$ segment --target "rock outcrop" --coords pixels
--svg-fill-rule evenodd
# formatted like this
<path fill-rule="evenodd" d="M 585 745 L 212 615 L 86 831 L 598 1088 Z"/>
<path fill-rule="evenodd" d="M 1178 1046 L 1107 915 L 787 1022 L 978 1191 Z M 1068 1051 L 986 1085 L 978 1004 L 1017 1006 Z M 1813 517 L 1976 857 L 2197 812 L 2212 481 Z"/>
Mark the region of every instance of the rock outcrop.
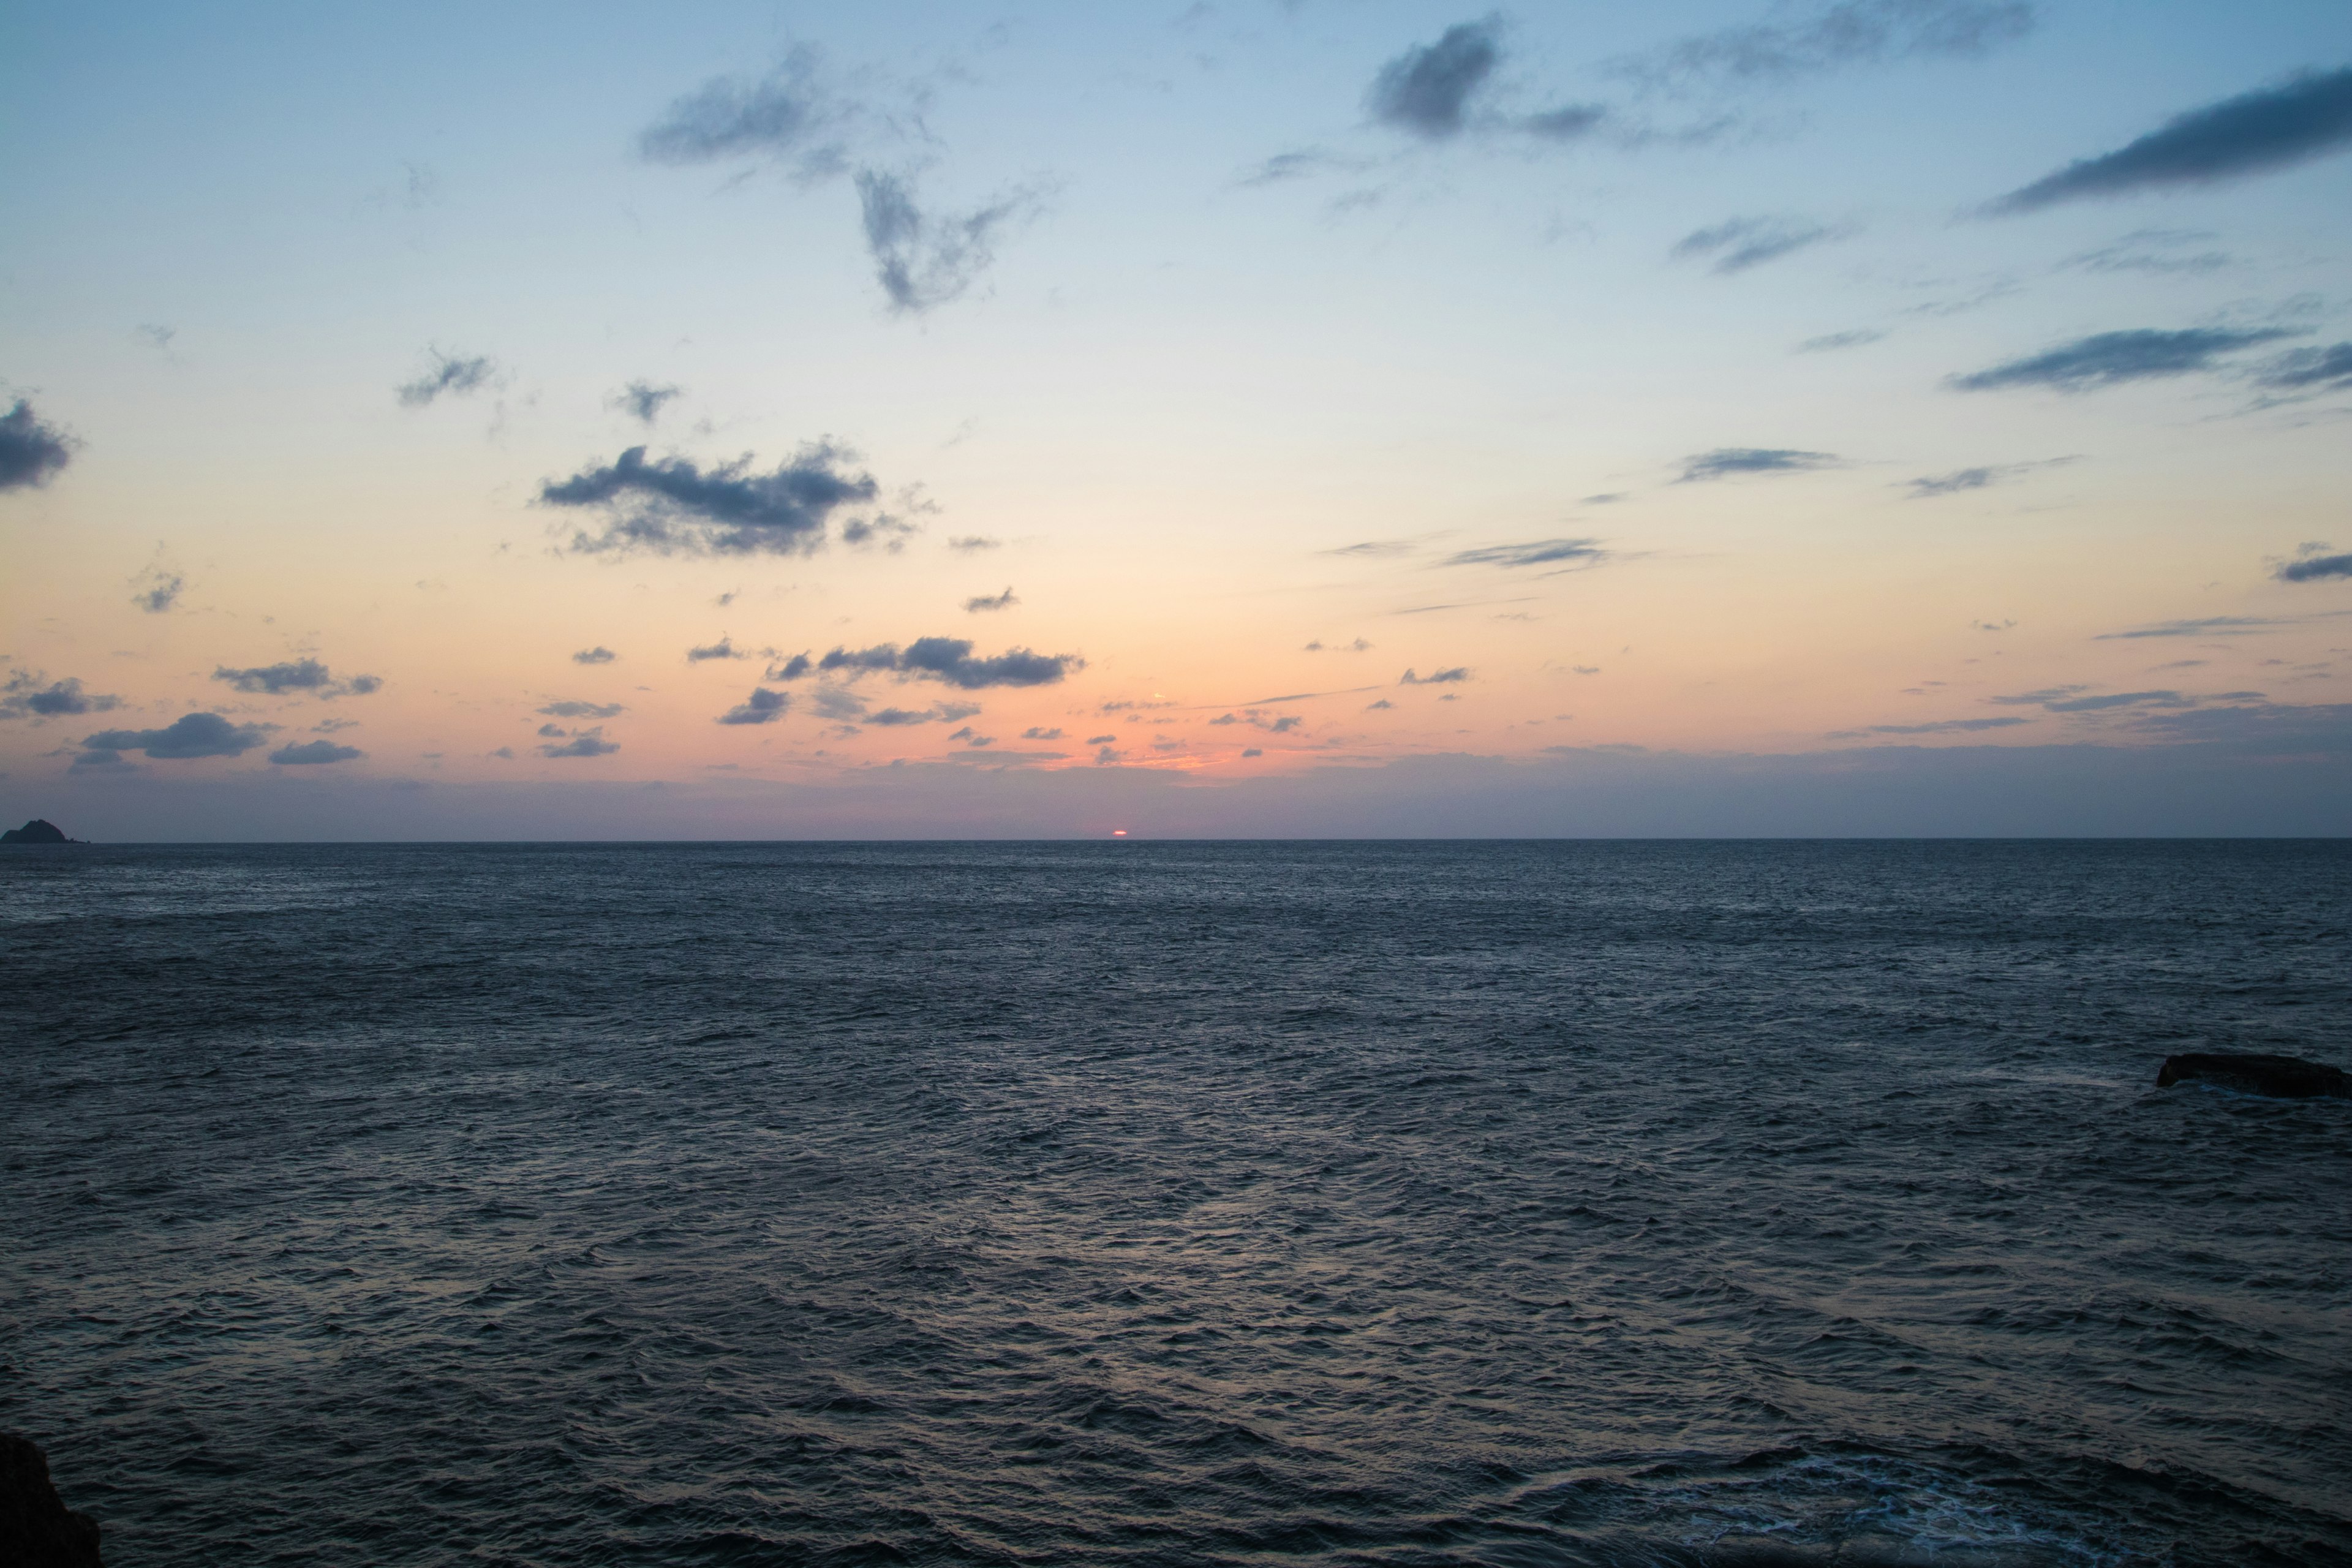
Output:
<path fill-rule="evenodd" d="M 2156 1084 L 2160 1089 L 2186 1080 L 2200 1080 L 2243 1092 L 2283 1098 L 2352 1098 L 2352 1080 L 2343 1069 L 2294 1058 L 2266 1055 L 2215 1054 L 2189 1054 L 2167 1058 L 2159 1071 Z"/>
<path fill-rule="evenodd" d="M 21 827 L 0 832 L 0 844 L 67 844 L 75 842 L 54 825 L 43 819 L 33 819 Z"/>
<path fill-rule="evenodd" d="M 52 1484 L 45 1455 L 33 1442 L 16 1435 L 0 1434 L 0 1559 L 21 1568 L 100 1568 L 100 1526 L 88 1515 L 68 1510 Z"/>

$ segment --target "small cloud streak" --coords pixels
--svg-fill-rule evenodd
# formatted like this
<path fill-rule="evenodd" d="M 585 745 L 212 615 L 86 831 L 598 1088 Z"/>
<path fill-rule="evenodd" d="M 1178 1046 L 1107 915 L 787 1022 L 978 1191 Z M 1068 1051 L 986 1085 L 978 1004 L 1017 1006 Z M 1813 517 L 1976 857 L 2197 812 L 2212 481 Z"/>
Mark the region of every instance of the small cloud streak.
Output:
<path fill-rule="evenodd" d="M 1419 677 L 1413 668 L 1408 668 L 1400 679 L 1399 685 L 1432 685 L 1465 682 L 1471 679 L 1471 672 L 1465 666 L 1436 669 L 1428 677 Z"/>
<path fill-rule="evenodd" d="M 1444 566 L 1486 565 L 1513 568 L 1565 563 L 1577 566 L 1595 566 L 1609 558 L 1609 552 L 1593 539 L 1553 539 L 1523 543 L 1476 548 L 1455 552 L 1438 563 Z"/>
<path fill-rule="evenodd" d="M 228 683 L 236 690 L 249 694 L 280 696 L 294 693 L 310 693 L 330 700 L 349 695 L 368 695 L 381 689 L 383 680 L 373 675 L 359 675 L 345 680 L 335 680 L 327 666 L 316 659 L 309 658 L 247 668 L 217 667 L 211 679 Z"/>
<path fill-rule="evenodd" d="M 2326 547 L 2321 546 L 2315 549 L 2307 547 L 2296 559 L 2281 564 L 2273 574 L 2276 580 L 2284 583 L 2307 583 L 2336 579 L 2352 579 L 2352 553 L 2326 554 L 2317 552 Z"/>
<path fill-rule="evenodd" d="M 600 645 L 590 648 L 577 651 L 570 656 L 573 663 L 586 666 L 593 666 L 612 663 L 617 659 L 618 655 L 609 648 Z"/>
<path fill-rule="evenodd" d="M 1840 466 L 1841 459 L 1831 454 L 1794 449 L 1721 447 L 1685 458 L 1676 483 L 1702 482 L 1745 475 L 1806 472 Z"/>
<path fill-rule="evenodd" d="M 814 670 L 824 675 L 839 675 L 852 680 L 870 672 L 891 672 L 904 679 L 931 679 L 966 689 L 1055 684 L 1086 664 L 1076 654 L 1044 655 L 1020 647 L 997 656 L 975 657 L 971 639 L 931 637 L 917 639 L 902 649 L 891 643 L 857 650 L 839 646 L 813 661 L 803 654 L 768 671 L 768 679 L 789 680 Z"/>
<path fill-rule="evenodd" d="M 1676 258 L 1712 258 L 1710 271 L 1724 275 L 1736 274 L 1836 237 L 1836 230 L 1805 218 L 1761 216 L 1737 218 L 1691 233 L 1675 246 L 1672 253 Z"/>
<path fill-rule="evenodd" d="M 963 607 L 967 613 L 975 613 L 1001 610 L 1010 607 L 1019 603 L 1012 587 L 1008 585 L 1000 595 L 974 596 L 964 601 Z"/>
<path fill-rule="evenodd" d="M 364 754 L 360 749 L 322 740 L 297 744 L 289 744 L 269 753 L 268 761 L 277 765 L 308 765 L 334 763 L 360 759 Z"/>
<path fill-rule="evenodd" d="M 424 374 L 394 389 L 397 400 L 403 406 L 422 408 L 442 397 L 467 395 L 490 383 L 496 372 L 495 363 L 486 356 L 457 356 L 444 354 L 436 349 L 428 351 L 435 363 Z"/>
<path fill-rule="evenodd" d="M 538 750 L 542 756 L 550 758 L 590 758 L 610 754 L 620 750 L 619 743 L 604 739 L 601 725 L 575 735 L 562 743 L 551 742 L 541 745 Z"/>
<path fill-rule="evenodd" d="M 2182 114 L 2112 153 L 2080 160 L 1990 205 L 1993 215 L 2026 213 L 2066 201 L 2215 184 L 2278 170 L 2352 144 L 2352 67 L 2323 73 L 2305 73 L 2279 86 L 2250 91 Z"/>
<path fill-rule="evenodd" d="M 2174 331 L 2146 329 L 2097 333 L 1969 374 L 1947 377 L 1946 385 L 1965 392 L 2033 386 L 2076 393 L 2144 380 L 2170 377 L 2216 369 L 2224 355 L 2294 335 L 2290 330 L 2279 328 L 2245 329 L 2197 328 Z"/>
<path fill-rule="evenodd" d="M 880 489 L 870 474 L 845 471 L 850 454 L 830 443 L 814 443 L 768 473 L 758 472 L 750 456 L 705 468 L 681 456 L 649 460 L 643 446 L 628 448 L 613 464 L 585 468 L 567 479 L 543 482 L 539 500 L 546 506 L 602 510 L 607 522 L 602 533 L 576 532 L 570 547 L 583 553 L 615 553 L 634 549 L 697 553 L 808 553 L 822 545 L 835 512 L 875 501 Z"/>
<path fill-rule="evenodd" d="M 1619 64 L 1621 72 L 1661 86 L 1727 81 L 1786 81 L 1850 67 L 1915 58 L 1975 58 L 2022 37 L 2035 25 L 2035 8 L 2024 0 L 1840 0 L 1806 18 L 1779 25 L 1747 24 L 1688 37 Z"/>
<path fill-rule="evenodd" d="M 719 724 L 732 726 L 760 725 L 778 721 L 789 710 L 791 699 L 788 693 L 772 690 L 762 687 L 755 687 L 745 701 L 730 709 L 716 721 Z"/>
<path fill-rule="evenodd" d="M 581 700 L 554 700 L 537 710 L 540 714 L 555 717 L 577 719 L 583 718 L 605 719 L 615 717 L 625 710 L 624 705 L 617 703 L 602 704 Z"/>

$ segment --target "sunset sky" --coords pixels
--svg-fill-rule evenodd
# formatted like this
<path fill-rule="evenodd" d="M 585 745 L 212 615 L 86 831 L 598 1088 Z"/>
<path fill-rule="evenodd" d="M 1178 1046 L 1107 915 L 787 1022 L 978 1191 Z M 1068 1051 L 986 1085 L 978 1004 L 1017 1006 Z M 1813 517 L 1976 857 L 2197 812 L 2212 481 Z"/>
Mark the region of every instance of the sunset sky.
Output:
<path fill-rule="evenodd" d="M 16 9 L 0 26 L 0 816 L 111 839 L 1378 833 L 2352 832 L 2352 7 L 2336 1 L 1849 0 L 1518 8 L 1235 0 L 1154 6 L 95 5 Z"/>

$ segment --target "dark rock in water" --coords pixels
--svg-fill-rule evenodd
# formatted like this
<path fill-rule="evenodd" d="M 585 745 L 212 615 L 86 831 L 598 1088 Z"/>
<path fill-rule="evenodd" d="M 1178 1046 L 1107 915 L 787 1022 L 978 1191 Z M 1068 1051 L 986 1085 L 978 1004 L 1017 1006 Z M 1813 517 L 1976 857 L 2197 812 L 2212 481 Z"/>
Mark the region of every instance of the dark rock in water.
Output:
<path fill-rule="evenodd" d="M 43 819 L 33 819 L 23 826 L 0 832 L 0 844 L 66 844 L 75 842 L 54 825 Z"/>
<path fill-rule="evenodd" d="M 2352 1079 L 2340 1068 L 2282 1056 L 2228 1054 L 2189 1054 L 2167 1058 L 2156 1080 L 2161 1089 L 2182 1080 L 2198 1079 L 2244 1092 L 2284 1098 L 2352 1097 Z"/>
<path fill-rule="evenodd" d="M 0 1558 L 22 1568 L 100 1568 L 100 1527 L 89 1516 L 66 1509 L 50 1479 L 46 1457 L 35 1443 L 16 1435 L 0 1434 Z"/>

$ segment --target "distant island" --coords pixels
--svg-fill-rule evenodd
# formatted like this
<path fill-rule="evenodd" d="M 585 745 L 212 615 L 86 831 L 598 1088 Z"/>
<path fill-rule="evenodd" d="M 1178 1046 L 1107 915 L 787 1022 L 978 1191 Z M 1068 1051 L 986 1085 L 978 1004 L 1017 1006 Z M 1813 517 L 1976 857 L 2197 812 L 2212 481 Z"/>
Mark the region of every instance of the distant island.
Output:
<path fill-rule="evenodd" d="M 33 819 L 21 827 L 0 832 L 0 844 L 55 845 L 83 842 L 70 838 L 59 828 L 44 819 Z"/>

